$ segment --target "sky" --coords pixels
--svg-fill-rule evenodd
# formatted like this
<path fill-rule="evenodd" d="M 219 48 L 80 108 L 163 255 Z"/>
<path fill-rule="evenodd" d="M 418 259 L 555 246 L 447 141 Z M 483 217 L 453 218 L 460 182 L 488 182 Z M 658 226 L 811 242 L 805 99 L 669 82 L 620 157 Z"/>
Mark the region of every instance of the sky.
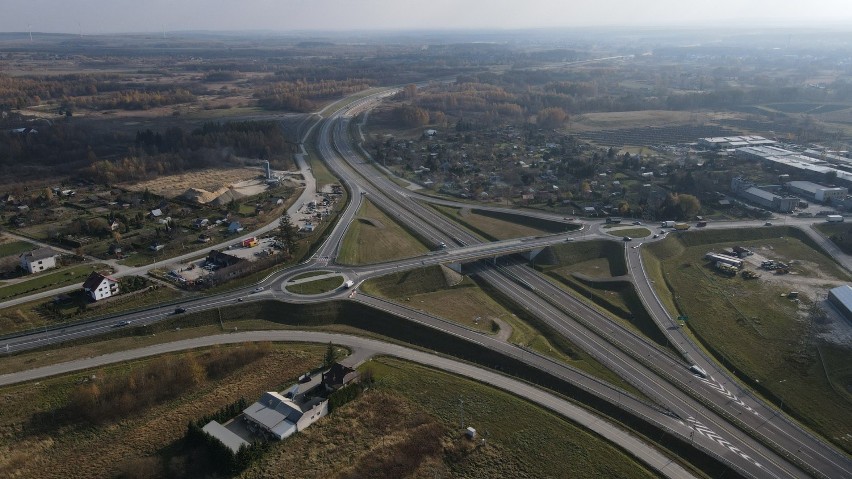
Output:
<path fill-rule="evenodd" d="M 192 30 L 233 31 L 267 30 L 284 32 L 303 31 L 477 29 L 523 29 L 530 28 L 616 26 L 634 27 L 653 26 L 712 27 L 717 26 L 825 26 L 852 28 L 852 3 L 848 0 L 478 0 L 115 0 L 3 0 L 0 12 L 0 32 L 23 32 L 30 28 L 35 32 L 99 34 L 104 33 L 176 31 Z"/>

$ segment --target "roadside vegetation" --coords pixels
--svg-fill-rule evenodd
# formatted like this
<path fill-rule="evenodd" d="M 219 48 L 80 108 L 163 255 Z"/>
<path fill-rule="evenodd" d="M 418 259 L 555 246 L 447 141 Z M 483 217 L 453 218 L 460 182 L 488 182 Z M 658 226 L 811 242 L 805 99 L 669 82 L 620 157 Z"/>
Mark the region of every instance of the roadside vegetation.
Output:
<path fill-rule="evenodd" d="M 631 282 L 626 279 L 627 271 L 623 244 L 615 241 L 595 240 L 559 244 L 550 247 L 544 258 L 536 262 L 535 266 L 553 282 L 575 296 L 578 300 L 586 302 L 618 321 L 663 346 L 667 346 L 666 339 L 644 307 Z"/>
<path fill-rule="evenodd" d="M 291 345 L 250 344 L 217 347 L 145 359 L 4 388 L 2 395 L 16 399 L 7 401 L 0 415 L 0 452 L 0 475 L 7 477 L 31 477 L 48 475 L 52 477 L 198 477 L 209 474 L 203 450 L 188 450 L 180 444 L 188 422 L 198 416 L 212 412 L 242 397 L 255 399 L 264 391 L 282 388 L 303 373 L 321 363 L 326 347 L 319 345 Z"/>
<path fill-rule="evenodd" d="M 363 477 L 466 478 L 497 477 L 575 477 L 579 478 L 608 477 L 637 478 L 654 477 L 653 473 L 618 449 L 566 420 L 506 392 L 466 379 L 407 362 L 388 358 L 377 358 L 365 366 L 373 375 L 376 385 L 353 401 L 289 440 L 289 445 L 279 444 L 260 462 L 240 476 L 246 478 L 276 477 L 277 472 L 285 469 L 302 477 L 359 478 Z M 478 430 L 478 438 L 474 442 L 465 437 L 461 422 Z M 314 451 L 309 456 L 302 452 L 308 449 Z M 334 460 L 345 456 L 347 461 Z"/>
<path fill-rule="evenodd" d="M 368 200 L 365 200 L 343 239 L 338 260 L 341 264 L 369 264 L 410 257 L 429 252 L 428 248 L 419 241 L 404 228 Z"/>
<path fill-rule="evenodd" d="M 523 310 L 514 306 L 511 300 L 467 277 L 441 266 L 432 266 L 425 268 L 388 275 L 367 281 L 360 286 L 364 293 L 393 300 L 405 305 L 471 328 L 505 337 L 510 343 L 517 344 L 570 365 L 641 396 L 637 391 L 611 371 L 583 352 L 567 338 L 557 334 Z"/>
<path fill-rule="evenodd" d="M 477 235 L 484 240 L 495 241 L 523 237 L 537 236 L 549 233 L 549 231 L 480 214 L 468 208 L 458 208 L 436 205 L 431 205 L 435 209 Z"/>
<path fill-rule="evenodd" d="M 828 319 L 816 304 L 823 302 L 825 292 L 832 284 L 850 280 L 828 257 L 812 248 L 804 234 L 792 228 L 695 232 L 679 236 L 671 235 L 663 241 L 648 245 L 642 256 L 663 302 L 674 316 L 685 315 L 687 329 L 719 361 L 742 381 L 788 413 L 847 451 L 851 451 L 852 395 L 849 391 L 852 375 L 849 367 L 852 349 L 829 341 Z M 730 277 L 716 273 L 704 258 L 705 252 L 747 243 L 755 253 L 794 264 L 791 275 L 817 278 L 816 294 L 802 290 L 794 300 L 786 296 L 790 290 L 804 288 L 804 283 L 793 287 L 768 279 L 747 280 L 740 276 Z M 772 272 L 764 271 L 761 276 L 770 276 Z"/>
<path fill-rule="evenodd" d="M 338 275 L 332 277 L 319 279 L 311 281 L 300 282 L 295 284 L 289 284 L 286 286 L 286 290 L 292 293 L 304 295 L 313 295 L 325 293 L 335 290 L 341 286 L 344 280 L 342 276 Z"/>

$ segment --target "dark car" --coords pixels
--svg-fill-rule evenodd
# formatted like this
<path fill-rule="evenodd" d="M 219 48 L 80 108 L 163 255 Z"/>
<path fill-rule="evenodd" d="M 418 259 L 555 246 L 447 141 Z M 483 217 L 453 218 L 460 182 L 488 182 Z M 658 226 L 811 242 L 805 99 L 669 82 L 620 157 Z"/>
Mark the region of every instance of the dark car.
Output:
<path fill-rule="evenodd" d="M 186 309 L 182 307 L 178 307 L 174 309 L 174 314 L 180 314 L 186 312 Z"/>
<path fill-rule="evenodd" d="M 130 324 L 130 321 L 121 321 L 114 324 L 113 327 L 121 327 L 126 326 Z"/>
<path fill-rule="evenodd" d="M 625 241 L 632 241 L 632 238 L 628 236 L 624 236 L 623 239 Z"/>

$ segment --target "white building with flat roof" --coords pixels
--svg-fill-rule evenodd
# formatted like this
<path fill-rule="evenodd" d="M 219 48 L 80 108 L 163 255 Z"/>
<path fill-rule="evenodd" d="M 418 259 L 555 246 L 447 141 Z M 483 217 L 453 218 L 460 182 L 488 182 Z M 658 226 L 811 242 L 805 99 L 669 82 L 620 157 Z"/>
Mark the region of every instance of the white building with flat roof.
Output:
<path fill-rule="evenodd" d="M 830 187 L 807 181 L 790 181 L 785 185 L 791 192 L 805 196 L 816 201 L 827 203 L 834 201 L 843 201 L 848 195 L 848 188 L 844 187 Z"/>

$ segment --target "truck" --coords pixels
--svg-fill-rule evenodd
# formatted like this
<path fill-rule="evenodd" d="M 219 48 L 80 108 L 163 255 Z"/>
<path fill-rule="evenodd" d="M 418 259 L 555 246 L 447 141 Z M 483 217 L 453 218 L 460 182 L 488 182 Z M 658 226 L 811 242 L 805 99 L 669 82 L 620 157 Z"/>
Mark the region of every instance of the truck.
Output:
<path fill-rule="evenodd" d="M 690 371 L 699 376 L 702 378 L 706 379 L 708 376 L 705 370 L 699 366 L 695 364 L 694 364 L 689 367 Z"/>
<path fill-rule="evenodd" d="M 690 225 L 686 223 L 677 223 L 672 227 L 676 230 L 683 231 L 690 229 Z"/>
<path fill-rule="evenodd" d="M 353 287 L 355 283 L 354 282 L 353 280 L 346 280 L 343 285 L 344 289 L 349 289 Z"/>
<path fill-rule="evenodd" d="M 259 242 L 257 238 L 255 237 L 251 237 L 242 241 L 241 245 L 246 248 L 249 248 L 257 246 Z"/>
<path fill-rule="evenodd" d="M 622 218 L 618 217 L 607 217 L 606 220 L 606 224 L 618 224 L 622 222 Z"/>
<path fill-rule="evenodd" d="M 844 221 L 844 217 L 840 215 L 827 215 L 826 217 L 826 221 L 829 222 L 842 222 Z"/>
<path fill-rule="evenodd" d="M 675 226 L 676 222 L 674 221 L 664 221 L 662 222 L 661 223 L 661 228 L 671 228 Z"/>

